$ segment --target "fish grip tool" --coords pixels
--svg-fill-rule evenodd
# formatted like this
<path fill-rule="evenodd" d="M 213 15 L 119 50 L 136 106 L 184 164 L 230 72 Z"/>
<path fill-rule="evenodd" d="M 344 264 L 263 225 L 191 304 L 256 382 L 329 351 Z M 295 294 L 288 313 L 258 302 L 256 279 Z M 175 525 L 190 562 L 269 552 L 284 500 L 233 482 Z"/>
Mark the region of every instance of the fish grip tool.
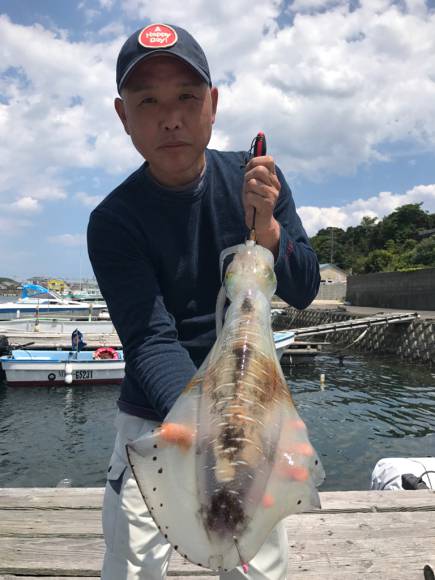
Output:
<path fill-rule="evenodd" d="M 266 145 L 266 138 L 264 133 L 260 131 L 252 141 L 249 151 L 249 159 L 260 156 L 266 155 L 267 148 Z M 256 241 L 255 223 L 256 219 L 256 209 L 254 206 L 253 211 L 253 216 L 251 230 L 250 228 L 249 240 Z"/>

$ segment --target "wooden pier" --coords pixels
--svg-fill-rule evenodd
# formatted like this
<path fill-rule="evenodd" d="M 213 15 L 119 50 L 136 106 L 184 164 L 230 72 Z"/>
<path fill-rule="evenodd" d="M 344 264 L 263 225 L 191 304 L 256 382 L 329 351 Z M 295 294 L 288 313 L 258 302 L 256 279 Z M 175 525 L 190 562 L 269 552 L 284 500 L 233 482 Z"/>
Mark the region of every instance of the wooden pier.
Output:
<path fill-rule="evenodd" d="M 18 348 L 22 344 L 26 348 L 34 350 L 71 350 L 71 334 L 34 332 L 12 332 L 10 331 L 5 333 L 12 348 Z M 83 350 L 91 350 L 101 347 L 110 347 L 118 349 L 122 348 L 120 340 L 116 333 L 87 333 L 85 336 L 86 345 Z"/>
<path fill-rule="evenodd" d="M 322 492 L 321 497 L 323 507 L 321 511 L 290 516 L 286 520 L 289 542 L 288 579 L 293 580 L 352 580 L 366 578 L 381 580 L 424 580 L 424 566 L 431 566 L 435 571 L 435 491 L 412 491 Z M 0 580 L 62 580 L 94 580 L 100 576 L 103 547 L 101 528 L 101 507 L 103 492 L 101 488 L 13 488 L 0 490 Z M 176 577 L 180 580 L 206 580 L 217 576 L 189 563 L 174 552 L 167 577 Z"/>

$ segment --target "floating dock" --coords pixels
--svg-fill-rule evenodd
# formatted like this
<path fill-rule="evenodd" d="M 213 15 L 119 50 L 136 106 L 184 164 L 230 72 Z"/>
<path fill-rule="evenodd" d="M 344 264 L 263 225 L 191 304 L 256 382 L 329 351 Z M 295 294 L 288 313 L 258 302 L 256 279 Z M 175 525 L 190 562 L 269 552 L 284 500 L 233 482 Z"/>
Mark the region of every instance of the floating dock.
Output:
<path fill-rule="evenodd" d="M 324 492 L 320 494 L 323 510 L 286 517 L 289 545 L 288 578 L 292 580 L 316 579 L 349 580 L 369 578 L 373 580 L 423 580 L 425 566 L 431 566 L 435 571 L 435 491 L 386 491 Z M 0 580 L 62 580 L 89 580 L 99 578 L 103 553 L 101 521 L 102 488 L 0 488 Z M 174 552 L 167 577 L 175 577 L 179 580 L 204 580 L 218 577 L 217 573 L 209 572 L 191 564 Z"/>
<path fill-rule="evenodd" d="M 72 348 L 71 343 L 71 334 L 40 332 L 9 331 L 3 333 L 6 335 L 10 345 L 14 348 L 24 344 L 26 348 L 30 348 L 34 350 L 69 350 Z M 100 347 L 111 347 L 117 349 L 122 348 L 120 340 L 117 333 L 88 333 L 83 336 L 86 344 L 83 350 L 93 350 Z"/>
<path fill-rule="evenodd" d="M 281 366 L 294 366 L 300 364 L 305 364 L 314 362 L 315 356 L 321 353 L 322 349 L 331 343 L 327 342 L 319 342 L 295 341 L 285 349 L 280 359 Z"/>

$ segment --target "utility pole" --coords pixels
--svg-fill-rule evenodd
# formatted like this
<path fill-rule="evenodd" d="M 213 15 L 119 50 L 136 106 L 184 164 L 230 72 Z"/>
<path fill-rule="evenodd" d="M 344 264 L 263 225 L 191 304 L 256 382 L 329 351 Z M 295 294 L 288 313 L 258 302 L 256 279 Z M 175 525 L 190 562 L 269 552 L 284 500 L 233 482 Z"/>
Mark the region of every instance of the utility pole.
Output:
<path fill-rule="evenodd" d="M 331 234 L 330 253 L 330 263 L 333 264 L 334 254 L 334 228 L 332 227 L 330 228 Z"/>

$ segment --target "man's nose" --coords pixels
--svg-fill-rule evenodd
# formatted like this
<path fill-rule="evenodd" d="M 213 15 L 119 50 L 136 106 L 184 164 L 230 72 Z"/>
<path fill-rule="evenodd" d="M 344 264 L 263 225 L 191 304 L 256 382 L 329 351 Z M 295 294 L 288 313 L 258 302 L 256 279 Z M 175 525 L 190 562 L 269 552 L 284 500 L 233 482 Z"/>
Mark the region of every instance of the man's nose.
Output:
<path fill-rule="evenodd" d="M 169 106 L 164 109 L 162 117 L 162 126 L 165 130 L 170 131 L 175 130 L 181 128 L 182 122 L 181 113 L 178 107 L 174 106 Z"/>

